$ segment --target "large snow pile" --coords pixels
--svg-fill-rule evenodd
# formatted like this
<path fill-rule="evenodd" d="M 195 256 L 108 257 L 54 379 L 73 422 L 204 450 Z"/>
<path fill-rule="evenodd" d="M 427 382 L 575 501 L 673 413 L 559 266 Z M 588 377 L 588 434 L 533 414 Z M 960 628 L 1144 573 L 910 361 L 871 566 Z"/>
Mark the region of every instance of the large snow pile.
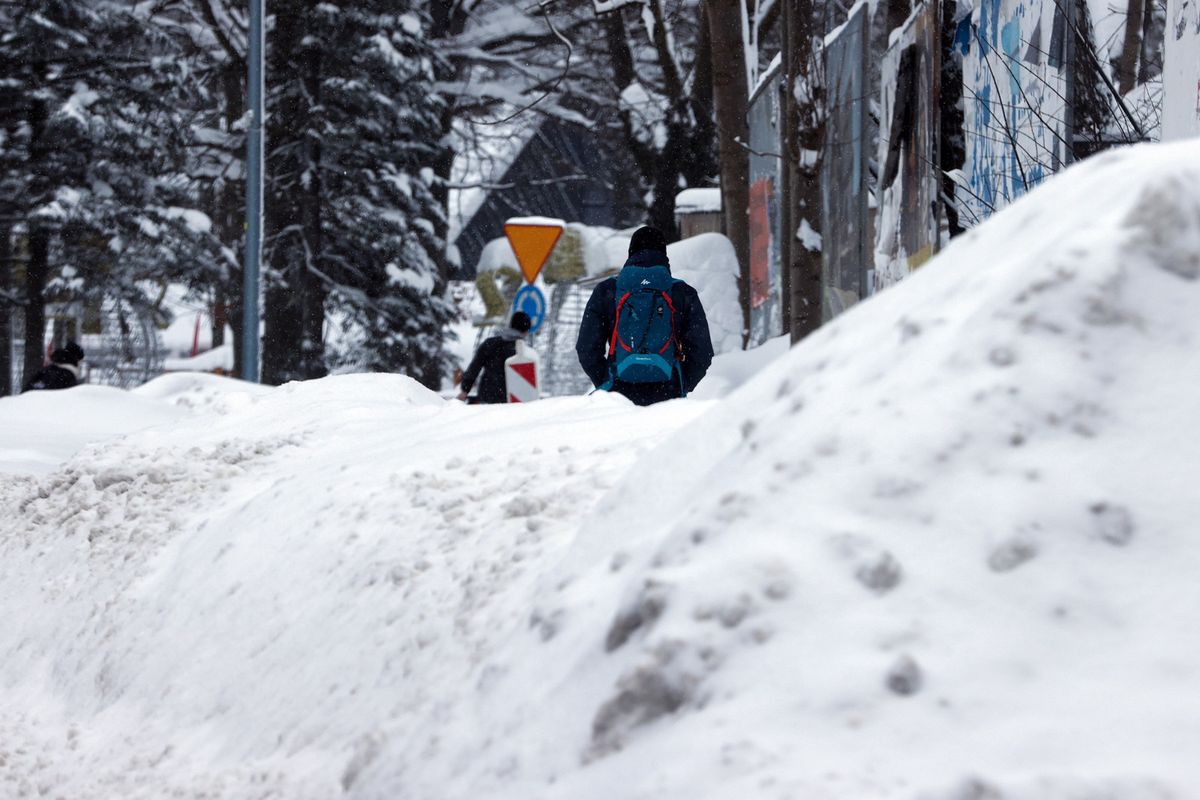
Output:
<path fill-rule="evenodd" d="M 112 435 L 178 419 L 182 413 L 171 406 L 149 401 L 112 387 L 87 385 L 69 391 L 31 392 L 16 397 L 0 398 L 0 473 L 43 473 L 51 470 L 77 450 L 81 442 L 107 438 Z"/>
<path fill-rule="evenodd" d="M 447 403 L 403 377 L 343 376 L 249 395 L 231 381 L 150 386 L 143 399 L 192 407 L 191 416 L 87 448 L 50 475 L 2 479 L 0 499 L 0 795 L 87 798 L 605 798 L 857 798 L 1050 800 L 1195 798 L 1200 779 L 1200 550 L 1194 541 L 1200 388 L 1200 143 L 1121 150 L 1074 167 L 978 228 L 898 287 L 852 309 L 721 402 L 677 401 L 642 410 L 608 394 L 492 409 Z"/>
<path fill-rule="evenodd" d="M 1196 541 L 1200 454 L 1200 143 L 1117 151 L 1074 168 L 951 247 L 912 279 L 846 314 L 649 457 L 615 491 L 625 501 L 585 526 L 569 560 L 547 578 L 537 615 L 560 620 L 557 637 L 542 648 L 541 662 L 557 665 L 537 706 L 555 709 L 558 725 L 520 724 L 509 742 L 551 729 L 541 753 L 579 752 L 590 765 L 542 796 L 591 797 L 592 786 L 621 784 L 627 797 L 1154 798 L 1200 796 L 1200 549 Z M 588 646 L 597 658 L 571 660 Z"/>
<path fill-rule="evenodd" d="M 0 795 L 84 798 L 212 798 L 451 797 L 434 782 L 488 727 L 473 704 L 482 673 L 509 644 L 531 635 L 531 601 L 538 578 L 572 540 L 580 520 L 646 449 L 711 406 L 682 400 L 642 412 L 618 396 L 603 394 L 509 407 L 472 407 L 447 402 L 405 377 L 381 375 L 341 376 L 268 390 L 213 376 L 172 374 L 122 397 L 148 428 L 87 446 L 53 474 L 0 477 L 0 739 Z M 136 427 L 106 402 L 85 411 L 94 390 L 87 387 L 0 400 L 0 418 L 14 410 L 27 416 L 51 403 L 118 431 Z M 433 772 L 408 778 L 377 771 L 392 760 L 400 743 L 417 762 L 428 760 Z"/>

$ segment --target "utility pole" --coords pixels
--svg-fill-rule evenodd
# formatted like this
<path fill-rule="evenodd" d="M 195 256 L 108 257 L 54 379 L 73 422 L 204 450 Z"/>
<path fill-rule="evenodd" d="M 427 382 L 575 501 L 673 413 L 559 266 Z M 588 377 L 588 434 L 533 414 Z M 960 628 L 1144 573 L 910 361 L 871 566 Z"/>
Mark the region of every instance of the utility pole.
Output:
<path fill-rule="evenodd" d="M 259 309 L 263 187 L 264 45 L 263 24 L 264 0 L 249 0 L 248 81 L 248 102 L 249 122 L 247 134 L 246 181 L 246 231 L 244 267 L 242 378 L 250 382 L 259 383 Z"/>
<path fill-rule="evenodd" d="M 748 348 L 751 326 L 749 200 L 749 154 L 745 148 L 749 143 L 749 126 L 747 120 L 749 100 L 745 45 L 741 34 L 744 10 L 741 0 L 707 0 L 706 5 L 712 42 L 713 94 L 718 132 L 722 206 L 727 235 L 733 245 L 739 264 L 738 290 L 743 319 L 742 349 Z"/>

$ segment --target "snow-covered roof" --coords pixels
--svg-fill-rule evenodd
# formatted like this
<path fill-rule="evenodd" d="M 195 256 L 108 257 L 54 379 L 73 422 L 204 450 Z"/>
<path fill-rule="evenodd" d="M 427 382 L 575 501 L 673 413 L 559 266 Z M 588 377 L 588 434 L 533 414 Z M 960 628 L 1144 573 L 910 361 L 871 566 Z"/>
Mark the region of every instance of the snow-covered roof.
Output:
<path fill-rule="evenodd" d="M 689 188 L 676 195 L 675 202 L 675 209 L 677 214 L 686 214 L 712 212 L 721 212 L 721 193 L 719 188 Z"/>

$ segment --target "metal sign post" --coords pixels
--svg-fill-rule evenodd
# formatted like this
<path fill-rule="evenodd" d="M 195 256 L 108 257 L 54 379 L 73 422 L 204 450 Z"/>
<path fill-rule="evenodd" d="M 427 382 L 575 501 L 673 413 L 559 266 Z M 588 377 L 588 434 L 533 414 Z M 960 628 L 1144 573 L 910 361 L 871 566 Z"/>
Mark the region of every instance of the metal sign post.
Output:
<path fill-rule="evenodd" d="M 264 0 L 249 0 L 248 80 L 249 122 L 247 134 L 246 181 L 246 232 L 244 270 L 242 353 L 242 379 L 255 383 L 259 382 L 259 296 L 262 229 L 263 165 L 264 68 L 263 59 L 264 46 L 263 26 Z"/>

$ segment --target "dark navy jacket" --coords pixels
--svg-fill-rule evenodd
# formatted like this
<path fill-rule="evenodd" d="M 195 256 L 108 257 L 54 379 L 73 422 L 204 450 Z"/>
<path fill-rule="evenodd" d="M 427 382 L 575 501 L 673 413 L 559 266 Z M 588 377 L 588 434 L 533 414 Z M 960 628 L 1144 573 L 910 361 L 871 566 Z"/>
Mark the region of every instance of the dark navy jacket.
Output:
<path fill-rule="evenodd" d="M 613 355 L 607 352 L 615 323 L 616 301 L 616 277 L 611 277 L 597 285 L 587 303 L 577 340 L 576 349 L 580 365 L 597 388 L 608 381 L 614 362 Z M 705 313 L 696 290 L 680 280 L 670 290 L 672 304 L 676 310 L 678 328 L 681 332 L 678 341 L 683 388 L 690 393 L 705 375 L 714 355 Z M 645 405 L 682 396 L 679 380 L 660 383 L 628 383 L 615 380 L 611 389 L 624 395 L 638 405 Z M 625 265 L 638 267 L 669 266 L 667 256 L 659 251 L 641 251 L 631 256 Z"/>
<path fill-rule="evenodd" d="M 522 336 L 510 328 L 503 328 L 498 335 L 490 337 L 482 343 L 462 376 L 461 388 L 463 392 L 470 392 L 478 379 L 477 402 L 488 404 L 507 402 L 504 368 L 505 360 L 516 354 L 516 340 Z"/>
<path fill-rule="evenodd" d="M 75 387 L 78 383 L 78 368 L 71 365 L 66 365 L 51 363 L 40 370 L 31 378 L 24 388 L 24 392 L 35 390 L 59 390 Z"/>

